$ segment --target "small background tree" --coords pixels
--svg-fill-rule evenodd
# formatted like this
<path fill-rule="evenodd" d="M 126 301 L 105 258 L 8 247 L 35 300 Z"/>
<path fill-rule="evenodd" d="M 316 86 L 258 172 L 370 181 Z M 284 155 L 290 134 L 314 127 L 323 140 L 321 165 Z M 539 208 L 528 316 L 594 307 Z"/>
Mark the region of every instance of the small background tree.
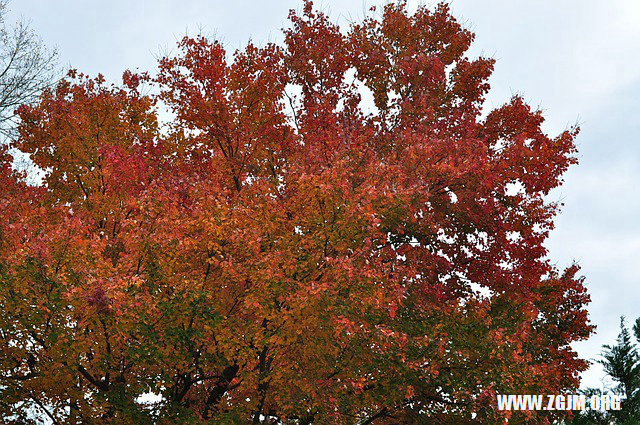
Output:
<path fill-rule="evenodd" d="M 620 321 L 620 331 L 615 345 L 603 345 L 602 359 L 598 361 L 614 384 L 608 391 L 602 391 L 594 388 L 590 388 L 584 391 L 587 397 L 598 394 L 604 394 L 609 393 L 618 395 L 622 398 L 621 410 L 612 410 L 605 412 L 598 412 L 590 411 L 579 414 L 571 424 L 577 425 L 596 424 L 611 424 L 611 423 L 628 425 L 635 424 L 640 424 L 640 358 L 637 348 L 625 323 L 624 316 Z M 636 340 L 640 342 L 640 318 L 637 319 L 633 328 Z"/>
<path fill-rule="evenodd" d="M 2 139 L 11 138 L 15 135 L 17 124 L 15 109 L 22 104 L 30 104 L 38 99 L 43 89 L 51 86 L 56 79 L 57 52 L 46 48 L 41 39 L 30 27 L 27 21 L 22 20 L 12 26 L 7 25 L 6 20 L 8 1 L 0 1 L 0 135 Z"/>

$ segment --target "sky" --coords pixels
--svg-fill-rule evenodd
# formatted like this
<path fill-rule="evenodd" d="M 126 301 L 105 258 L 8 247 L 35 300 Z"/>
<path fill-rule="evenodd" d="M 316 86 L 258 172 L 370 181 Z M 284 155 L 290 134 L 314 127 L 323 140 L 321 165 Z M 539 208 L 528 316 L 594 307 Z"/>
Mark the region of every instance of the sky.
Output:
<path fill-rule="evenodd" d="M 522 95 L 531 105 L 541 108 L 547 118 L 544 130 L 554 135 L 576 123 L 582 128 L 577 140 L 580 164 L 568 170 L 564 186 L 550 194 L 550 199 L 565 203 L 547 245 L 552 261 L 562 268 L 576 261 L 581 265 L 592 300 L 589 308 L 591 320 L 597 327 L 597 333 L 589 340 L 575 345 L 580 355 L 588 359 L 597 359 L 603 344 L 613 343 L 619 331 L 619 319 L 623 314 L 631 324 L 640 314 L 640 291 L 638 273 L 640 261 L 640 147 L 638 143 L 640 91 L 640 4 L 637 0 L 450 0 L 452 14 L 477 35 L 469 56 L 490 56 L 497 60 L 486 107 L 498 107 L 515 94 Z M 300 9 L 302 0 L 235 1 L 213 0 L 57 0 L 12 0 L 7 22 L 25 18 L 47 44 L 58 49 L 61 65 L 92 75 L 101 73 L 110 81 L 117 82 L 125 69 L 154 70 L 158 57 L 174 50 L 175 42 L 186 34 L 207 33 L 222 41 L 229 51 L 241 48 L 250 40 L 258 44 L 281 41 L 289 8 Z M 321 0 L 315 4 L 343 25 L 360 20 L 371 5 L 382 5 L 382 1 L 360 0 Z M 601 387 L 604 375 L 597 364 L 583 374 L 583 386 Z M 418 3 L 409 1 L 410 8 Z"/>

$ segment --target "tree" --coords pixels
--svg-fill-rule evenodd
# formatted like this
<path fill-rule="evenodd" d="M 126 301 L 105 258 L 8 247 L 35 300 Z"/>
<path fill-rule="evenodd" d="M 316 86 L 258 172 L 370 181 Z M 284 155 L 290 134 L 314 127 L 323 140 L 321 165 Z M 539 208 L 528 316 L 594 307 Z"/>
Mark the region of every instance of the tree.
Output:
<path fill-rule="evenodd" d="M 635 344 L 632 340 L 623 318 L 620 320 L 620 332 L 618 336 L 616 345 L 603 345 L 602 359 L 598 362 L 603 366 L 605 373 L 613 380 L 614 385 L 607 393 L 621 396 L 621 410 L 611 410 L 603 412 L 583 412 L 576 417 L 572 423 L 577 425 L 606 424 L 614 423 L 624 425 L 632 425 L 640 423 L 640 358 Z M 640 335 L 638 329 L 640 318 L 638 318 L 634 327 L 634 331 L 637 341 L 640 342 Z M 585 393 L 589 396 L 595 394 L 603 394 L 603 391 L 596 389 L 587 389 Z"/>
<path fill-rule="evenodd" d="M 613 393 L 619 395 L 623 398 L 621 413 L 614 412 L 620 423 L 625 423 L 632 419 L 636 422 L 640 421 L 640 357 L 627 329 L 624 322 L 624 318 L 621 318 L 620 328 L 621 330 L 617 340 L 617 344 L 613 346 L 605 345 L 604 348 L 603 358 L 599 363 L 603 365 L 605 372 L 617 383 L 613 389 Z"/>
<path fill-rule="evenodd" d="M 40 39 L 24 20 L 11 27 L 7 27 L 5 20 L 8 1 L 0 1 L 0 135 L 3 139 L 12 138 L 15 134 L 17 120 L 15 109 L 22 104 L 31 103 L 37 100 L 43 89 L 51 86 L 55 79 L 56 61 L 56 52 L 47 50 Z"/>
<path fill-rule="evenodd" d="M 370 17 L 345 32 L 305 1 L 303 14 L 291 13 L 284 45 L 249 46 L 228 58 L 221 44 L 202 37 L 183 39 L 178 56 L 161 59 L 157 76 L 124 73 L 122 87 L 73 72 L 35 105 L 21 107 L 18 147 L 47 172 L 43 187 L 27 187 L 5 165 L 0 210 L 0 371 L 0 410 L 8 421 L 27 422 L 34 409 L 58 423 L 112 422 L 117 423 L 500 423 L 509 415 L 496 409 L 495 393 L 565 393 L 578 387 L 578 373 L 588 366 L 569 346 L 592 333 L 585 308 L 588 298 L 575 265 L 561 271 L 551 266 L 543 246 L 559 206 L 543 199 L 575 160 L 575 128 L 551 138 L 539 129 L 544 117 L 517 97 L 481 118 L 482 107 L 494 61 L 464 56 L 474 36 L 455 21 L 445 4 L 408 13 L 403 2 L 386 6 L 379 17 Z M 511 416 L 511 422 L 548 423 L 562 411 Z M 372 92 L 376 110 L 364 113 L 359 85 Z M 160 104 L 173 112 L 168 123 L 157 120 Z"/>

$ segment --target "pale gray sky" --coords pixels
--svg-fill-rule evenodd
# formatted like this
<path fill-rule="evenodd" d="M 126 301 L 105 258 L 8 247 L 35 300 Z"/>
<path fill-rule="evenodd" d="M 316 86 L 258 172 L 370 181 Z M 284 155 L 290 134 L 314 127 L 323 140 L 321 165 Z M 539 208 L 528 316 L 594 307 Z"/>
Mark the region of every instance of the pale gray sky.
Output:
<path fill-rule="evenodd" d="M 548 243 L 551 257 L 561 268 L 576 260 L 581 264 L 592 299 L 591 319 L 598 327 L 597 334 L 587 342 L 576 345 L 580 354 L 588 358 L 597 358 L 602 344 L 613 342 L 618 332 L 619 315 L 625 315 L 630 322 L 640 315 L 640 292 L 637 269 L 640 265 L 640 147 L 638 143 L 640 99 L 640 4 L 637 0 L 451 0 L 453 13 L 477 34 L 471 53 L 488 55 L 497 59 L 488 105 L 500 105 L 516 93 L 523 95 L 532 105 L 542 107 L 548 120 L 545 129 L 554 134 L 579 121 L 583 130 L 577 140 L 581 162 L 567 173 L 565 186 L 553 193 L 552 198 L 564 200 L 565 206 Z M 250 38 L 259 44 L 282 39 L 280 28 L 286 25 L 288 9 L 300 7 L 301 1 L 294 0 L 249 1 L 197 0 L 57 0 L 12 0 L 9 22 L 21 15 L 31 20 L 32 26 L 49 45 L 57 47 L 62 63 L 89 74 L 103 73 L 110 81 L 117 81 L 125 69 L 153 70 L 159 53 L 173 48 L 175 41 L 187 32 L 195 35 L 200 29 L 224 41 L 229 51 L 242 47 Z M 370 5 L 383 3 L 369 0 L 323 0 L 315 3 L 343 24 L 360 19 Z M 602 374 L 597 366 L 584 374 L 584 385 L 600 386 Z"/>

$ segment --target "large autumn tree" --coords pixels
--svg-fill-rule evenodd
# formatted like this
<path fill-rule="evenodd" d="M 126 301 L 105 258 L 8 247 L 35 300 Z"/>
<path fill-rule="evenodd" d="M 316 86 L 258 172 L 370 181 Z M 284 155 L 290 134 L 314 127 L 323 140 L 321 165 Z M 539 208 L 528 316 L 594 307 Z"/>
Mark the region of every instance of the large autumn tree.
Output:
<path fill-rule="evenodd" d="M 551 138 L 540 129 L 544 118 L 518 97 L 491 112 L 482 109 L 494 60 L 465 56 L 474 36 L 454 20 L 445 4 L 408 13 L 404 3 L 391 4 L 344 31 L 306 2 L 302 13 L 291 13 L 283 45 L 253 46 L 228 56 L 221 43 L 201 37 L 183 39 L 177 56 L 163 58 L 154 76 L 125 73 L 121 87 L 73 73 L 35 105 L 20 108 L 20 139 L 14 144 L 47 173 L 42 186 L 30 187 L 10 167 L 5 153 L 0 170 L 0 412 L 5 422 L 25 423 L 42 416 L 55 423 L 361 423 L 501 423 L 509 413 L 496 411 L 495 393 L 553 394 L 574 391 L 585 364 L 569 346 L 592 333 L 585 309 L 588 298 L 575 265 L 560 271 L 549 262 L 544 245 L 559 206 L 544 199 L 575 159 L 575 128 Z M 509 423 L 548 423 L 563 412 L 536 412 L 511 416 Z M 375 106 L 362 103 L 363 92 L 371 93 Z"/>

